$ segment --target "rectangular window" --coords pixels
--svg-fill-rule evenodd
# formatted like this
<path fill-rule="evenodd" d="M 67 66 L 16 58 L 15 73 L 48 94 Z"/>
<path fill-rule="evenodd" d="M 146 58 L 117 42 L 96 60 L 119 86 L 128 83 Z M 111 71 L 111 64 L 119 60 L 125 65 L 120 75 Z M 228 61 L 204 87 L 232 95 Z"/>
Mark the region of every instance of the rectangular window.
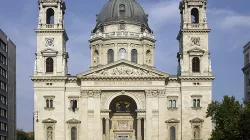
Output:
<path fill-rule="evenodd" d="M 0 41 L 0 46 L 6 53 L 7 51 L 7 46 L 1 39 Z"/>
<path fill-rule="evenodd" d="M 7 105 L 7 98 L 5 96 L 1 95 L 0 98 L 1 103 L 5 105 Z"/>
<path fill-rule="evenodd" d="M 7 131 L 7 123 L 1 122 L 0 123 L 0 127 L 2 131 Z"/>
<path fill-rule="evenodd" d="M 0 84 L 1 84 L 1 88 L 2 90 L 7 91 L 7 87 L 6 83 L 5 83 L 1 81 Z"/>
<path fill-rule="evenodd" d="M 7 110 L 6 110 L 2 108 L 0 108 L 0 113 L 1 117 L 7 118 Z"/>

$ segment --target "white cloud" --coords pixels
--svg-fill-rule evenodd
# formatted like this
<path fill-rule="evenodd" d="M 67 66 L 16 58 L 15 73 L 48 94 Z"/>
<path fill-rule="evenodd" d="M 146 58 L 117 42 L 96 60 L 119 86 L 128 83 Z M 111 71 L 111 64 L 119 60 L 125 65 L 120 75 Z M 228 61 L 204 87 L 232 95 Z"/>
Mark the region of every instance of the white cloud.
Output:
<path fill-rule="evenodd" d="M 246 28 L 250 28 L 250 15 L 244 15 L 240 13 L 231 10 L 223 9 L 212 9 L 208 10 L 209 19 L 210 18 L 212 18 L 208 21 L 213 25 L 214 24 L 217 24 L 213 27 L 218 28 L 224 30 L 233 29 L 237 28 L 237 29 L 241 28 L 242 29 Z"/>

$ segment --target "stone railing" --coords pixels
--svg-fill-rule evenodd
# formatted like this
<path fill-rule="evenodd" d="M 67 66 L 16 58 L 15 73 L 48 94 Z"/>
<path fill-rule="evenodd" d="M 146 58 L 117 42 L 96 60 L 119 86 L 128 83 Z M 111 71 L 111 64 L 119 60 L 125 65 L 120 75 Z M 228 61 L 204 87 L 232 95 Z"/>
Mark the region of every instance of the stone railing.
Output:
<path fill-rule="evenodd" d="M 105 38 L 121 38 L 126 37 L 135 38 L 139 38 L 146 37 L 151 39 L 155 39 L 153 34 L 145 33 L 128 32 L 126 31 L 118 31 L 118 32 L 102 33 L 95 33 L 91 35 L 91 39 L 100 38 L 100 37 Z"/>
<path fill-rule="evenodd" d="M 195 24 L 191 23 L 184 23 L 183 27 L 184 25 L 184 28 L 191 29 L 207 29 L 208 28 L 206 23 L 199 23 Z"/>
<path fill-rule="evenodd" d="M 63 29 L 63 25 L 61 24 L 39 24 L 38 29 Z"/>
<path fill-rule="evenodd" d="M 59 2 L 59 0 L 38 0 L 38 2 L 51 3 Z"/>

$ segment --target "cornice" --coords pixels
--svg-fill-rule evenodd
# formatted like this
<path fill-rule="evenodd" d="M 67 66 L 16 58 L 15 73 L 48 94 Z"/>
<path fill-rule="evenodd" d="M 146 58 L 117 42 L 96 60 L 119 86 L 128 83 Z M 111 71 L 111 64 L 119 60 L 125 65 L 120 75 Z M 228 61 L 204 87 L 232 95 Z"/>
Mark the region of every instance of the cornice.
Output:
<path fill-rule="evenodd" d="M 154 76 L 150 77 L 138 77 L 126 76 L 128 77 L 124 76 L 123 77 L 119 76 L 94 76 L 96 77 L 92 76 L 94 77 L 82 77 L 81 80 L 86 81 L 97 81 L 95 80 L 102 81 L 127 81 L 127 80 L 134 81 L 146 81 L 150 80 L 155 81 L 163 81 L 167 78 L 165 77 L 152 77 Z"/>
<path fill-rule="evenodd" d="M 89 40 L 90 43 L 92 43 L 99 40 L 105 41 L 112 40 L 118 40 L 122 39 L 127 40 L 136 40 L 141 41 L 146 40 L 150 41 L 154 43 L 156 42 L 156 40 L 148 37 L 133 37 L 127 36 L 129 37 L 123 36 L 121 37 L 110 37 L 106 38 L 102 37 L 96 37 L 92 39 Z"/>
<path fill-rule="evenodd" d="M 180 32 L 185 33 L 208 33 L 212 30 L 210 29 L 181 29 Z"/>
<path fill-rule="evenodd" d="M 68 77 L 64 76 L 32 76 L 31 79 L 33 81 L 64 81 L 68 79 Z"/>

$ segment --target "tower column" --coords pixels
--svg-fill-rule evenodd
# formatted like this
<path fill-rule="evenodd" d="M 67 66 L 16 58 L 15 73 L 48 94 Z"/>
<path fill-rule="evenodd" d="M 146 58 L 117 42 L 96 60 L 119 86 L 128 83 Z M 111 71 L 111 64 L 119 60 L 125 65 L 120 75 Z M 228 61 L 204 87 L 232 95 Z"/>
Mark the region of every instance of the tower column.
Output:
<path fill-rule="evenodd" d="M 137 118 L 137 140 L 141 140 L 142 139 L 141 130 L 141 122 L 142 118 Z"/>
<path fill-rule="evenodd" d="M 105 118 L 106 122 L 106 130 L 105 128 L 106 133 L 105 131 L 106 136 L 106 140 L 109 140 L 110 138 L 110 126 L 109 128 L 110 124 L 110 119 L 109 118 Z"/>

